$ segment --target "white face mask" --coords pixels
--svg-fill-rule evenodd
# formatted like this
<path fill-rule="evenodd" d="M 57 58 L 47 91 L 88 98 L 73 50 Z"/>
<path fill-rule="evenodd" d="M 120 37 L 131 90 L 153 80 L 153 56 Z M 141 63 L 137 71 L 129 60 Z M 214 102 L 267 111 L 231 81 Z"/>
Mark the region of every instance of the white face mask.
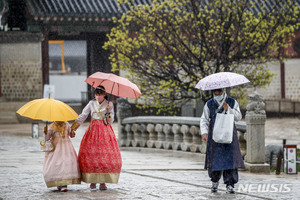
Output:
<path fill-rule="evenodd" d="M 104 100 L 104 96 L 102 95 L 98 95 L 100 96 L 95 96 L 95 99 L 100 103 Z"/>
<path fill-rule="evenodd" d="M 223 94 L 219 95 L 214 95 L 214 99 L 219 102 L 223 99 Z"/>

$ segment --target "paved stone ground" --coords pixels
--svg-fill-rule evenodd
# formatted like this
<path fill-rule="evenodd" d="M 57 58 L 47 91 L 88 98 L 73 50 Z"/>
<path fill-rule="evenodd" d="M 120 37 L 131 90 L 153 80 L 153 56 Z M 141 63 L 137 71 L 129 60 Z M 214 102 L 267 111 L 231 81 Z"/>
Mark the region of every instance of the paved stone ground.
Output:
<path fill-rule="evenodd" d="M 266 145 L 269 144 L 280 144 L 281 146 L 283 139 L 287 139 L 287 144 L 296 144 L 300 149 L 300 122 L 299 118 L 271 118 L 266 120 L 265 132 L 266 140 Z"/>
<path fill-rule="evenodd" d="M 43 138 L 35 139 L 31 139 L 31 124 L 15 124 L 11 125 L 0 125 L 0 199 L 107 199 L 111 200 L 128 199 L 164 199 L 168 200 L 181 199 L 187 200 L 192 199 L 294 199 L 300 199 L 300 175 L 289 175 L 285 174 L 277 175 L 271 173 L 270 175 L 253 174 L 243 171 L 239 172 L 239 182 L 236 186 L 237 193 L 233 195 L 225 194 L 225 184 L 220 184 L 219 191 L 215 194 L 211 194 L 210 189 L 211 183 L 207 175 L 207 171 L 203 170 L 204 160 L 204 155 L 193 153 L 142 148 L 121 148 L 123 164 L 119 184 L 108 184 L 108 191 L 90 191 L 88 184 L 82 182 L 82 184 L 69 186 L 69 191 L 65 193 L 58 192 L 55 188 L 47 188 L 44 182 L 42 172 L 44 153 L 40 151 L 39 141 Z M 300 145 L 300 136 L 299 131 L 300 123 L 297 118 L 290 118 L 286 119 L 275 119 L 267 120 L 266 127 L 266 144 L 276 143 L 281 145 L 283 137 L 287 139 L 287 143 L 292 143 Z M 79 148 L 81 139 L 88 124 L 84 124 L 77 132 L 77 137 L 72 139 L 73 144 L 77 152 Z M 40 122 L 40 131 L 45 123 Z M 117 135 L 116 123 L 113 127 Z"/>

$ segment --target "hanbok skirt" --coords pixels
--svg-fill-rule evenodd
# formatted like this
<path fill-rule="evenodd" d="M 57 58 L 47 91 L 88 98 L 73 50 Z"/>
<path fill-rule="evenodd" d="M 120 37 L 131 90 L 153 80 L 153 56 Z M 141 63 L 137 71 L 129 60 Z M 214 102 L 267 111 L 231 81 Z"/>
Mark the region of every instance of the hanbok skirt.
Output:
<path fill-rule="evenodd" d="M 63 138 L 59 136 L 57 136 L 59 137 L 54 137 L 53 144 L 55 147 L 54 151 L 50 152 L 45 152 L 45 157 L 44 161 L 43 170 L 44 179 L 48 188 L 51 187 L 67 185 L 76 184 L 81 184 L 81 175 L 78 161 L 76 152 L 68 135 Z"/>
<path fill-rule="evenodd" d="M 80 167 L 82 175 L 82 181 L 89 183 L 118 183 L 119 177 L 121 171 L 122 163 L 121 156 L 118 144 L 113 130 L 110 124 L 105 125 L 103 120 L 99 120 L 93 119 L 90 124 L 81 142 L 78 157 Z"/>

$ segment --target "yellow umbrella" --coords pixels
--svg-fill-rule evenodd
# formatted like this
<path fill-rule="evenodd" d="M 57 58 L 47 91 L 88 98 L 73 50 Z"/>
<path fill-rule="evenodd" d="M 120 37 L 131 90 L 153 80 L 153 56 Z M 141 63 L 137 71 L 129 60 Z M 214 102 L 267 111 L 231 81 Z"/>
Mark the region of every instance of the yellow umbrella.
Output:
<path fill-rule="evenodd" d="M 78 115 L 71 107 L 64 103 L 58 100 L 51 99 L 49 94 L 49 98 L 46 98 L 33 100 L 27 103 L 16 112 L 22 116 L 27 117 L 34 119 L 49 121 L 67 121 L 74 120 L 78 118 Z M 46 121 L 46 126 L 44 130 L 45 136 L 45 138 L 44 145 L 41 141 L 40 143 L 43 147 L 46 143 L 47 126 L 47 122 Z"/>
<path fill-rule="evenodd" d="M 18 110 L 17 113 L 21 115 L 21 116 L 28 117 L 32 119 L 36 119 L 48 121 L 67 121 L 74 120 L 78 118 L 78 115 L 71 107 L 64 103 L 58 100 L 51 99 L 49 94 L 49 98 L 46 98 L 33 100 L 27 103 Z"/>

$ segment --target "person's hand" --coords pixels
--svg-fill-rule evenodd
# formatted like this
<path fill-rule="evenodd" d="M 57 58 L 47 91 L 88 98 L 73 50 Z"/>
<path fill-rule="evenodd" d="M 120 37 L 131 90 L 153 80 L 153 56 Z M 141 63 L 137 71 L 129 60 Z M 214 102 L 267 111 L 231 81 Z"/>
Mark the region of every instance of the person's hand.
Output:
<path fill-rule="evenodd" d="M 225 102 L 224 101 L 223 108 L 226 110 L 224 111 L 228 111 L 228 104 Z"/>
<path fill-rule="evenodd" d="M 70 137 L 73 138 L 74 138 L 76 134 L 75 134 L 74 130 L 71 130 Z"/>
<path fill-rule="evenodd" d="M 73 124 L 72 123 L 71 129 L 72 131 L 76 131 L 79 127 L 80 126 L 75 120 Z"/>
<path fill-rule="evenodd" d="M 47 129 L 47 125 L 46 127 L 45 125 L 44 130 L 45 135 L 47 135 L 48 130 Z"/>
<path fill-rule="evenodd" d="M 205 134 L 203 135 L 202 136 L 202 140 L 206 142 L 208 138 L 208 136 L 209 135 Z"/>
<path fill-rule="evenodd" d="M 106 113 L 109 113 L 110 108 L 109 103 L 106 108 Z"/>

